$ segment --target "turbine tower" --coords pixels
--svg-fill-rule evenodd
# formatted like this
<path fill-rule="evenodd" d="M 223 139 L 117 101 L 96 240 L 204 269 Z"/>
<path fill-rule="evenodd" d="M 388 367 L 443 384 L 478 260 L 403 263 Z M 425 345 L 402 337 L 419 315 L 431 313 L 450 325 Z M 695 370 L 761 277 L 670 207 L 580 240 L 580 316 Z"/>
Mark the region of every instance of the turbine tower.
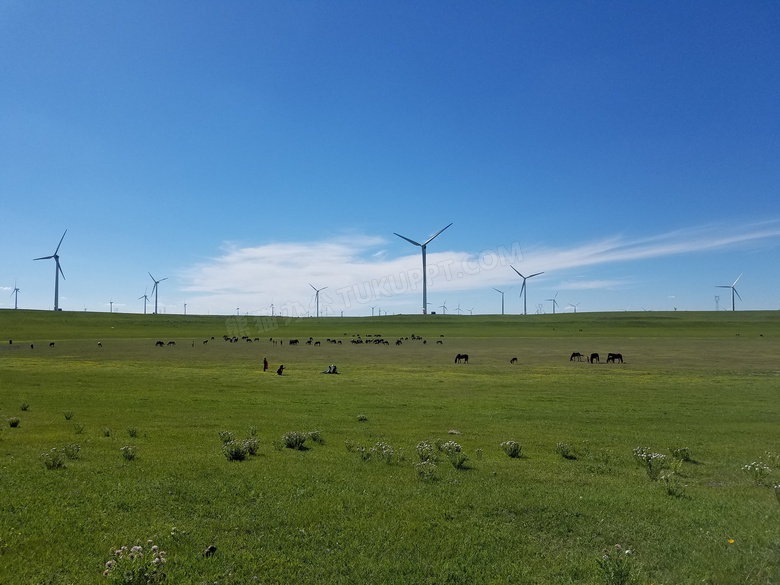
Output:
<path fill-rule="evenodd" d="M 727 288 L 731 289 L 732 311 L 735 311 L 735 295 L 742 300 L 740 296 L 735 287 L 736 284 L 742 275 L 741 273 L 740 276 L 736 279 L 732 285 L 716 285 L 717 288 Z"/>
<path fill-rule="evenodd" d="M 144 314 L 147 314 L 147 310 L 146 307 L 147 303 L 149 300 L 148 296 L 146 293 L 146 288 L 145 291 L 144 295 L 138 298 L 138 300 L 143 299 L 144 301 Z"/>
<path fill-rule="evenodd" d="M 155 298 L 154 303 L 154 314 L 157 314 L 158 310 L 158 287 L 159 283 L 167 279 L 168 277 L 158 280 L 153 277 L 149 271 L 149 277 L 153 280 L 154 284 L 152 292 Z"/>
<path fill-rule="evenodd" d="M 17 285 L 16 280 L 15 282 L 15 286 L 10 296 L 15 296 L 15 302 L 14 309 L 18 309 L 18 292 L 20 292 L 20 290 Z"/>
<path fill-rule="evenodd" d="M 523 275 L 512 266 L 510 266 L 523 280 L 520 296 L 523 296 L 524 300 L 524 310 L 523 314 L 527 316 L 527 292 L 526 281 L 531 278 L 539 275 L 544 273 L 542 272 L 532 274 L 527 277 Z"/>
<path fill-rule="evenodd" d="M 311 288 L 315 290 L 316 310 L 316 316 L 319 317 L 319 295 L 320 291 L 324 290 L 329 287 L 325 287 L 318 289 L 309 283 L 311 287 Z"/>
<path fill-rule="evenodd" d="M 63 279 L 65 278 L 60 265 L 58 251 L 68 229 L 66 229 L 53 255 L 34 259 L 34 260 L 53 259 L 55 260 L 55 281 L 54 304 L 54 310 L 59 311 L 58 297 L 59 283 L 59 276 L 62 275 Z"/>
<path fill-rule="evenodd" d="M 423 314 L 427 314 L 427 280 L 426 257 L 426 249 L 428 244 L 435 238 L 453 224 L 450 223 L 423 243 L 421 244 L 411 239 L 394 232 L 394 234 L 412 244 L 420 247 L 422 252 L 422 266 L 423 288 L 423 306 L 422 310 Z"/>
<path fill-rule="evenodd" d="M 493 288 L 493 289 L 501 294 L 501 315 L 504 315 L 504 295 L 506 291 L 502 291 L 494 287 Z"/>

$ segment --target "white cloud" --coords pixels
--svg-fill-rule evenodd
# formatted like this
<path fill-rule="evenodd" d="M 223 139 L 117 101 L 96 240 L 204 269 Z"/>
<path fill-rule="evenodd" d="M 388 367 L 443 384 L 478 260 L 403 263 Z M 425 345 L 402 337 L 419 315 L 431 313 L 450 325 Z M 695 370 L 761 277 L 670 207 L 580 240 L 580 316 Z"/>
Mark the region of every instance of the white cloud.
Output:
<path fill-rule="evenodd" d="M 320 314 L 333 314 L 343 310 L 348 314 L 365 313 L 365 307 L 378 304 L 390 310 L 394 307 L 416 307 L 422 288 L 421 254 L 416 252 L 395 258 L 388 257 L 385 239 L 367 236 L 352 236 L 319 242 L 286 242 L 247 247 L 226 244 L 219 256 L 184 270 L 180 275 L 192 309 L 202 313 L 205 306 L 216 312 L 232 313 L 237 308 L 253 314 L 269 313 L 272 303 L 277 314 L 302 315 L 315 312 L 313 287 L 324 288 L 320 295 Z M 675 231 L 652 237 L 632 240 L 617 236 L 569 247 L 537 247 L 521 252 L 519 244 L 476 252 L 448 250 L 427 253 L 429 292 L 461 291 L 503 286 L 518 278 L 509 267 L 511 263 L 525 274 L 544 271 L 546 275 L 595 266 L 759 244 L 780 236 L 780 221 L 732 227 L 715 225 Z M 560 289 L 611 289 L 625 287 L 629 281 L 620 279 L 602 280 L 562 281 Z"/>

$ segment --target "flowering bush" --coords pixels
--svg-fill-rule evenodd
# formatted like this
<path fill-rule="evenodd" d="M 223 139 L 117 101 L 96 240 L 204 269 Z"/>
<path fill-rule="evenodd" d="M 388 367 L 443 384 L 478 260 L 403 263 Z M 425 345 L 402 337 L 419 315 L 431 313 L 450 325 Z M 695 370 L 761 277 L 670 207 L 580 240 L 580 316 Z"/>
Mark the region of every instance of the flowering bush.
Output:
<path fill-rule="evenodd" d="M 166 578 L 165 571 L 166 553 L 153 544 L 153 540 L 148 540 L 146 550 L 142 546 L 138 545 L 129 548 L 125 546 L 115 549 L 111 549 L 111 558 L 107 561 L 103 574 L 112 584 L 135 585 L 142 585 L 162 583 Z"/>
<path fill-rule="evenodd" d="M 364 422 L 368 420 L 368 418 L 367 416 L 363 414 L 360 414 L 356 417 L 359 422 Z"/>
<path fill-rule="evenodd" d="M 322 436 L 322 432 L 318 430 L 314 430 L 307 434 L 308 439 L 320 445 L 324 444 L 324 439 Z"/>
<path fill-rule="evenodd" d="M 520 458 L 521 456 L 522 446 L 518 443 L 514 441 L 506 441 L 500 444 L 505 453 L 511 458 Z"/>
<path fill-rule="evenodd" d="M 137 436 L 137 428 L 133 426 L 131 426 L 126 429 L 126 430 L 128 434 L 131 438 L 136 438 Z"/>
<path fill-rule="evenodd" d="M 246 438 L 242 442 L 247 451 L 248 455 L 256 455 L 259 448 L 260 440 L 254 437 Z"/>
<path fill-rule="evenodd" d="M 661 475 L 661 471 L 670 466 L 666 456 L 662 454 L 653 452 L 649 447 L 636 447 L 633 451 L 633 458 L 638 464 L 644 466 L 649 478 L 654 481 L 657 481 Z"/>
<path fill-rule="evenodd" d="M 754 482 L 756 485 L 761 484 L 765 476 L 771 473 L 771 468 L 762 461 L 755 462 L 744 465 L 742 469 Z"/>
<path fill-rule="evenodd" d="M 285 447 L 298 450 L 303 450 L 305 442 L 307 438 L 307 434 L 299 431 L 291 431 L 282 436 L 282 441 Z"/>
<path fill-rule="evenodd" d="M 62 449 L 63 453 L 68 459 L 73 460 L 78 459 L 78 455 L 81 449 L 80 445 L 73 443 L 67 445 Z"/>
<path fill-rule="evenodd" d="M 74 412 L 72 411 L 66 411 L 63 413 L 66 420 L 71 420 L 72 416 L 73 418 Z"/>
<path fill-rule="evenodd" d="M 63 456 L 63 451 L 59 450 L 56 448 L 52 448 L 50 452 L 42 454 L 41 456 L 47 469 L 60 469 L 65 467 L 65 464 Z"/>
<path fill-rule="evenodd" d="M 457 469 L 463 468 L 468 458 L 462 450 L 462 447 L 457 443 L 453 441 L 449 441 L 441 445 L 440 449 L 448 458 L 453 466 Z"/>
<path fill-rule="evenodd" d="M 389 464 L 393 462 L 398 459 L 395 449 L 390 445 L 386 443 L 382 442 L 377 442 L 371 449 L 372 455 L 377 457 L 383 460 Z"/>
<path fill-rule="evenodd" d="M 136 455 L 137 448 L 134 446 L 122 446 L 120 450 L 124 459 L 130 461 L 135 459 Z"/>
<path fill-rule="evenodd" d="M 416 447 L 416 451 L 421 462 L 430 461 L 436 461 L 437 448 L 431 442 L 427 441 L 421 441 Z"/>
<path fill-rule="evenodd" d="M 13 428 L 19 427 L 20 423 L 20 419 L 17 417 L 12 417 L 8 419 L 9 426 Z"/>
<path fill-rule="evenodd" d="M 30 404 L 25 402 L 21 404 L 21 409 L 22 411 L 26 411 L 29 409 L 30 405 Z"/>
<path fill-rule="evenodd" d="M 632 559 L 634 553 L 630 549 L 623 550 L 619 544 L 615 544 L 613 549 L 604 549 L 601 558 L 596 561 L 607 585 L 626 585 L 635 581 L 635 570 L 633 566 Z"/>
<path fill-rule="evenodd" d="M 435 474 L 437 467 L 436 463 L 431 460 L 424 460 L 418 463 L 414 463 L 413 466 L 420 480 L 427 481 L 435 479 Z"/>
<path fill-rule="evenodd" d="M 672 472 L 659 476 L 659 480 L 663 483 L 667 493 L 669 496 L 681 498 L 685 497 L 685 492 L 686 486 L 680 483 L 677 474 Z"/>
<path fill-rule="evenodd" d="M 555 452 L 564 458 L 570 460 L 576 460 L 578 456 L 576 451 L 572 445 L 566 443 L 558 442 L 556 446 Z"/>
<path fill-rule="evenodd" d="M 246 459 L 249 453 L 247 447 L 243 441 L 238 441 L 232 440 L 223 444 L 222 449 L 223 453 L 229 461 L 242 461 Z"/>
<path fill-rule="evenodd" d="M 228 431 L 220 431 L 219 434 L 220 439 L 222 440 L 223 444 L 226 444 L 234 440 L 234 437 L 232 432 Z"/>

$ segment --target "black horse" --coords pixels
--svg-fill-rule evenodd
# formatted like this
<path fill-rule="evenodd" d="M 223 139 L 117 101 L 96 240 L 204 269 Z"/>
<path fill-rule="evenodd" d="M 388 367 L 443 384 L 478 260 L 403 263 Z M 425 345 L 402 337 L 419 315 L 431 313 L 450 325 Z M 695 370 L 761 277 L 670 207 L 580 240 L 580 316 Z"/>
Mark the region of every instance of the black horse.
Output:
<path fill-rule="evenodd" d="M 455 363 L 460 363 L 462 362 L 468 364 L 468 360 L 469 358 L 468 354 L 457 354 L 455 359 Z"/>
<path fill-rule="evenodd" d="M 618 353 L 609 353 L 606 362 L 609 363 L 623 363 L 623 359 L 622 354 Z"/>
<path fill-rule="evenodd" d="M 574 361 L 575 359 L 578 361 L 582 361 L 582 354 L 578 352 L 573 352 L 570 357 L 570 361 Z"/>
<path fill-rule="evenodd" d="M 588 361 L 591 363 L 600 363 L 599 358 L 599 354 L 597 353 L 592 353 L 589 358 Z"/>

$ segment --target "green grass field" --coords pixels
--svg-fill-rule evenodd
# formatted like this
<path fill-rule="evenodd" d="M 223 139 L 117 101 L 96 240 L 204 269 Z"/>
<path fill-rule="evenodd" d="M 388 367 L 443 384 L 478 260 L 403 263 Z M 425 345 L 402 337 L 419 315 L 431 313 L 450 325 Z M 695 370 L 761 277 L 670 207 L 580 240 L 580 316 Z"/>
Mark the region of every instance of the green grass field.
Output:
<path fill-rule="evenodd" d="M 780 483 L 780 312 L 570 314 L 533 316 L 399 316 L 375 318 L 279 319 L 1 311 L 0 317 L 0 584 L 81 584 L 121 582 L 118 565 L 103 577 L 113 547 L 143 545 L 150 539 L 167 553 L 160 574 L 168 584 L 286 583 L 687 584 L 780 583 L 780 499 L 773 486 Z M 229 461 L 223 451 L 223 430 L 238 439 L 259 438 L 258 452 L 242 461 Z M 285 448 L 281 438 L 290 431 L 315 432 L 300 450 Z M 467 460 L 454 462 L 438 446 L 454 440 Z M 433 464 L 422 468 L 417 445 L 431 443 Z M 633 457 L 638 446 L 666 456 L 646 463 Z M 568 360 L 574 352 L 601 354 L 600 364 Z M 501 445 L 510 440 L 522 445 L 522 457 L 508 457 Z M 622 352 L 624 364 L 603 363 L 608 352 Z M 670 449 L 688 448 L 690 460 L 673 459 Z M 320 375 L 331 363 L 339 366 L 339 376 Z M 469 364 L 454 364 L 456 353 L 469 353 Z M 252 338 L 228 343 L 222 335 Z M 155 582 L 151 574 L 132 583 Z M 575 458 L 562 457 L 565 443 Z"/>

